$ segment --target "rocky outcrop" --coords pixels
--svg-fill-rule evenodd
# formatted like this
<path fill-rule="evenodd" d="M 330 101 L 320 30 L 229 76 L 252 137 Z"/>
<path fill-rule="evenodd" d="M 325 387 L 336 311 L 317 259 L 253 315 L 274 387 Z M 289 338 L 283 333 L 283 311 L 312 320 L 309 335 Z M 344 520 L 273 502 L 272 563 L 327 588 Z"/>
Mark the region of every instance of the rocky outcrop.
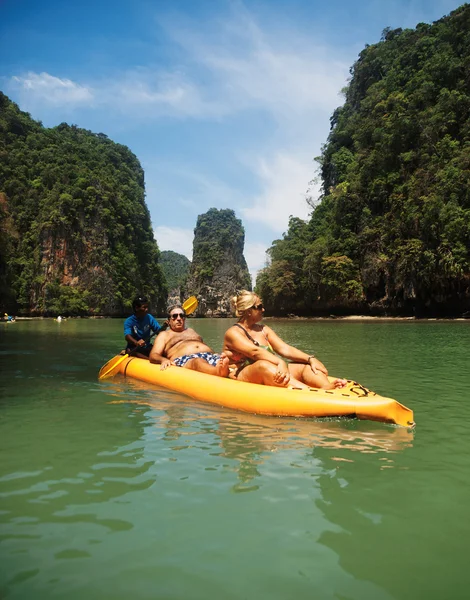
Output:
<path fill-rule="evenodd" d="M 185 296 L 196 295 L 199 302 L 196 316 L 215 317 L 226 317 L 231 315 L 230 299 L 241 289 L 251 289 L 251 279 L 243 253 L 244 249 L 245 232 L 241 220 L 237 219 L 233 210 L 211 208 L 208 212 L 198 217 L 193 245 L 193 260 L 185 291 Z"/>
<path fill-rule="evenodd" d="M 158 246 L 154 238 L 149 212 L 145 202 L 144 173 L 136 156 L 126 147 L 109 140 L 106 135 L 92 132 L 64 123 L 50 130 L 42 126 L 0 92 L 0 303 L 5 311 L 26 315 L 121 315 L 129 313 L 133 297 L 138 293 L 148 297 L 156 314 L 163 312 L 167 291 L 160 265 Z"/>

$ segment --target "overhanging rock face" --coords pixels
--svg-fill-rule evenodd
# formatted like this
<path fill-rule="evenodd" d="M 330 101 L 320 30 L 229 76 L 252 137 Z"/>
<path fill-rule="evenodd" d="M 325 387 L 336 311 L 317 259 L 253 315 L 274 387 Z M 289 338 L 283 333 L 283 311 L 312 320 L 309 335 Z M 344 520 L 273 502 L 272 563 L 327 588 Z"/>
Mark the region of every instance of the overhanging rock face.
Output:
<path fill-rule="evenodd" d="M 251 279 L 243 253 L 244 249 L 244 230 L 241 220 L 237 219 L 233 210 L 227 209 L 220 210 L 213 208 L 206 213 L 198 217 L 193 245 L 193 260 L 186 288 L 185 296 L 196 295 L 199 302 L 196 316 L 219 317 L 231 316 L 230 299 L 242 289 L 251 289 Z"/>

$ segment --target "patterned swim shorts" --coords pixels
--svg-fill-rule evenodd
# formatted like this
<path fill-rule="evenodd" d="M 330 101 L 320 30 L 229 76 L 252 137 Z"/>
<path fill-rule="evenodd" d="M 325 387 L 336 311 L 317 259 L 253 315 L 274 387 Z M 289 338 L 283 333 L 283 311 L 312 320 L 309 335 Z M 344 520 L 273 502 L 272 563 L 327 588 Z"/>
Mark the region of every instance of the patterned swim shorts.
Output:
<path fill-rule="evenodd" d="M 202 358 L 212 366 L 217 366 L 217 364 L 220 359 L 220 354 L 216 354 L 208 352 L 200 352 L 198 353 L 190 354 L 175 358 L 172 362 L 177 366 L 184 367 L 186 363 L 190 360 L 194 358 Z"/>

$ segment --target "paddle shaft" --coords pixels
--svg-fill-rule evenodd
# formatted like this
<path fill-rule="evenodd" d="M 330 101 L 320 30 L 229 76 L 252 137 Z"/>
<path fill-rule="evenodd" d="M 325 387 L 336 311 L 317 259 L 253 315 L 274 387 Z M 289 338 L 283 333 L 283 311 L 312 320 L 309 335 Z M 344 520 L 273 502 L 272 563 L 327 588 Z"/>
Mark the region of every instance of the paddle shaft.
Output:
<path fill-rule="evenodd" d="M 117 367 L 129 356 L 135 353 L 143 347 L 136 345 L 133 349 L 126 352 L 115 362 L 106 370 L 103 371 L 107 365 L 116 359 L 113 359 L 104 365 L 100 371 L 99 379 L 103 379 L 110 375 L 114 375 L 117 371 Z M 148 339 L 149 342 L 156 333 L 155 331 Z"/>

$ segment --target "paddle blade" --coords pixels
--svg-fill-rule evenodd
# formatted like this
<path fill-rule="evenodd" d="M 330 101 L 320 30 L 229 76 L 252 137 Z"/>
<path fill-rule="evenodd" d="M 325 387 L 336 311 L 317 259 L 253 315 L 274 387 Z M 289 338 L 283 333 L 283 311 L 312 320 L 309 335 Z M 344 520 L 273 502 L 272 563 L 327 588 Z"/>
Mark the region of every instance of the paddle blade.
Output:
<path fill-rule="evenodd" d="M 129 356 L 126 354 L 116 356 L 110 360 L 100 369 L 99 376 L 99 380 L 114 376 L 117 372 L 119 368 L 119 365 Z"/>
<path fill-rule="evenodd" d="M 182 307 L 185 311 L 186 315 L 190 315 L 191 314 L 197 309 L 198 305 L 198 301 L 196 297 L 192 296 L 186 300 L 183 304 Z"/>

